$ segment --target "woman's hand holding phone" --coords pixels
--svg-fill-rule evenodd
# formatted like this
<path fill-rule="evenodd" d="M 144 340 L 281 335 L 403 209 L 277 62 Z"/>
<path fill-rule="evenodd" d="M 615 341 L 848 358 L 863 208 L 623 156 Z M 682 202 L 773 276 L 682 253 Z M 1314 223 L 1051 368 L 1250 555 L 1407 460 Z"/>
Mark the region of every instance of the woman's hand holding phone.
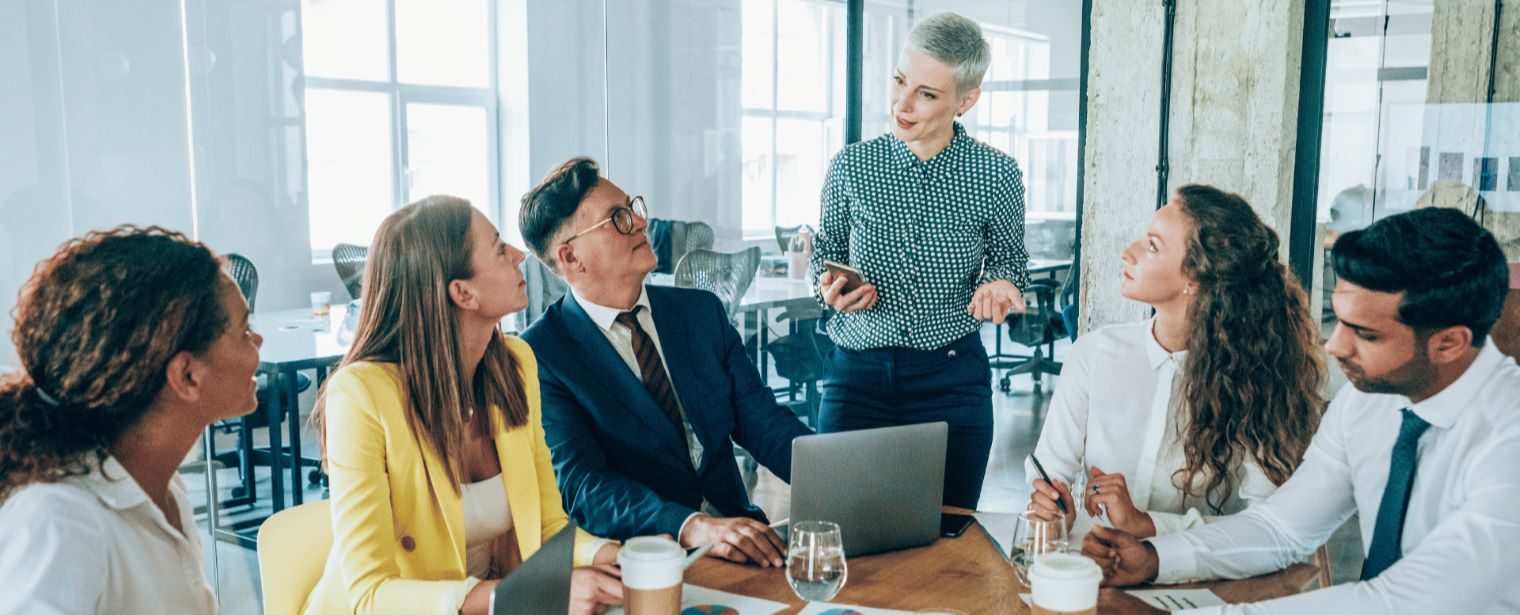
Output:
<path fill-rule="evenodd" d="M 846 313 L 873 308 L 878 299 L 876 286 L 863 282 L 851 290 L 844 291 L 850 281 L 849 277 L 831 269 L 826 269 L 819 279 L 819 293 L 825 304 L 839 312 Z"/>

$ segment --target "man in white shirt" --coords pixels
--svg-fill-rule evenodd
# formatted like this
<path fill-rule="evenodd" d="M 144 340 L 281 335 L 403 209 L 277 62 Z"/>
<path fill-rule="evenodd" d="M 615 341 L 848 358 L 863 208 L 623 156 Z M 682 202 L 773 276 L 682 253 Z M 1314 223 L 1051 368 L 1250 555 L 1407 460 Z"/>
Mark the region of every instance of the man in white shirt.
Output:
<path fill-rule="evenodd" d="M 1357 511 L 1367 558 L 1359 581 L 1269 601 L 1197 611 L 1215 613 L 1520 613 L 1520 585 L 1510 580 L 1520 567 L 1520 367 L 1486 341 L 1502 307 L 1507 285 L 1506 260 L 1493 236 L 1458 210 L 1430 208 L 1394 216 L 1338 238 L 1332 259 L 1339 278 L 1332 299 L 1339 322 L 1326 347 L 1351 382 L 1334 399 L 1299 469 L 1275 494 L 1243 513 L 1197 529 L 1143 541 L 1114 530 L 1094 528 L 1082 550 L 1106 569 L 1106 584 L 1173 583 L 1210 578 L 1242 578 L 1276 571 L 1306 557 Z M 1114 594 L 1115 611 L 1154 612 Z"/>

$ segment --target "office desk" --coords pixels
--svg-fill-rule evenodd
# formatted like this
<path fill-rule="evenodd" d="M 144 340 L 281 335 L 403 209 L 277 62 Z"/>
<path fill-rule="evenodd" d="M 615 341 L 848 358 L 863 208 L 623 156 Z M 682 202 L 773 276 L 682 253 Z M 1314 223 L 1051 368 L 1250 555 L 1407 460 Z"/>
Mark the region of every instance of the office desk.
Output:
<path fill-rule="evenodd" d="M 968 613 L 1022 615 L 1032 612 L 1018 596 L 1027 591 L 1008 562 L 990 540 L 979 523 L 956 539 L 942 538 L 926 547 L 848 559 L 846 585 L 831 602 L 910 611 L 933 608 L 954 608 Z M 786 581 L 784 569 L 740 565 L 706 557 L 687 570 L 686 583 L 789 604 L 784 613 L 796 613 L 805 604 L 793 594 Z M 1203 583 L 1177 586 L 1210 589 L 1229 602 L 1251 602 L 1300 593 L 1312 582 L 1318 569 L 1309 564 L 1298 564 L 1280 572 L 1244 580 Z"/>
<path fill-rule="evenodd" d="M 253 313 L 250 317 L 250 327 L 263 337 L 258 372 L 267 379 L 267 400 L 259 417 L 267 428 L 270 454 L 270 492 L 271 512 L 278 512 L 286 507 L 286 479 L 290 481 L 291 506 L 303 503 L 300 459 L 302 455 L 300 409 L 296 372 L 309 369 L 315 371 L 314 386 L 320 387 L 330 367 L 339 361 L 347 351 L 350 340 L 338 333 L 346 312 L 346 305 L 334 305 L 327 319 L 314 319 L 309 308 Z M 217 538 L 251 547 L 255 544 L 254 535 L 264 519 L 254 518 L 231 525 L 229 529 L 216 528 Z M 241 497 L 222 502 L 223 507 L 251 505 L 258 501 L 252 466 L 245 468 L 247 494 Z M 245 461 L 252 441 L 245 428 L 241 444 Z M 285 431 L 280 430 L 283 417 Z"/>

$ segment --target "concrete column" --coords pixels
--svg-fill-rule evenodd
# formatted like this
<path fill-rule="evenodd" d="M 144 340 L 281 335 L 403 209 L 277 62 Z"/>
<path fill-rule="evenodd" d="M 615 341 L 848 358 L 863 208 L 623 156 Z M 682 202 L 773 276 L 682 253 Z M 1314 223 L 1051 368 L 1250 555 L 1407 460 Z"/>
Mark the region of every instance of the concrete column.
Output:
<path fill-rule="evenodd" d="M 1481 111 L 1474 113 L 1471 106 L 1486 103 L 1493 49 L 1494 5 L 1493 0 L 1443 0 L 1434 4 L 1432 19 L 1432 43 L 1428 81 L 1427 102 L 1431 105 L 1450 105 L 1434 108 L 1425 120 L 1436 122 L 1440 134 L 1468 132 L 1474 135 L 1483 135 L 1485 115 Z M 1520 5 L 1508 2 L 1500 13 L 1500 32 L 1493 104 L 1520 103 Z M 1511 261 L 1520 261 L 1520 213 L 1488 211 L 1484 223 L 1497 237 Z M 1452 182 L 1435 184 L 1421 200 L 1421 204 L 1458 208 L 1471 213 L 1479 195 L 1468 185 Z M 1513 139 L 1502 134 L 1514 127 L 1513 109 L 1496 110 L 1490 150 L 1500 156 L 1501 190 L 1508 170 L 1507 157 L 1515 155 L 1512 149 L 1499 144 Z"/>
<path fill-rule="evenodd" d="M 1170 122 L 1169 189 L 1188 183 L 1206 183 L 1243 195 L 1285 240 L 1291 211 L 1304 0 L 1178 1 L 1174 43 Z M 1085 159 L 1085 199 L 1082 233 L 1081 330 L 1145 318 L 1149 308 L 1119 296 L 1120 250 L 1140 235 L 1154 210 L 1161 59 L 1164 12 L 1160 1 L 1098 0 L 1093 7 L 1088 83 L 1089 96 Z"/>

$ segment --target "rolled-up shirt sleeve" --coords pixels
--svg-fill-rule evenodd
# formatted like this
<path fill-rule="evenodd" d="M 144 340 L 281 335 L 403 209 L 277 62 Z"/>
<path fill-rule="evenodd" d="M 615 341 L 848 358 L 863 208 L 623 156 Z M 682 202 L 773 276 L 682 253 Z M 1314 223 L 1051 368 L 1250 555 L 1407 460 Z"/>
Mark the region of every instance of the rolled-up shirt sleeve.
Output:
<path fill-rule="evenodd" d="M 1297 613 L 1375 613 L 1404 614 L 1490 612 L 1495 596 L 1504 595 L 1520 562 L 1520 476 L 1520 429 L 1511 428 L 1470 451 L 1459 478 L 1464 496 L 1461 505 L 1441 518 L 1428 534 L 1392 566 L 1375 578 L 1258 603 L 1228 606 L 1187 612 L 1263 615 Z M 1338 450 L 1355 433 L 1336 419 L 1333 404 L 1299 471 L 1270 498 L 1242 514 L 1188 532 L 1152 539 L 1160 560 L 1160 584 L 1207 577 L 1239 578 L 1279 570 L 1303 558 L 1324 541 L 1354 511 L 1350 470 Z"/>

